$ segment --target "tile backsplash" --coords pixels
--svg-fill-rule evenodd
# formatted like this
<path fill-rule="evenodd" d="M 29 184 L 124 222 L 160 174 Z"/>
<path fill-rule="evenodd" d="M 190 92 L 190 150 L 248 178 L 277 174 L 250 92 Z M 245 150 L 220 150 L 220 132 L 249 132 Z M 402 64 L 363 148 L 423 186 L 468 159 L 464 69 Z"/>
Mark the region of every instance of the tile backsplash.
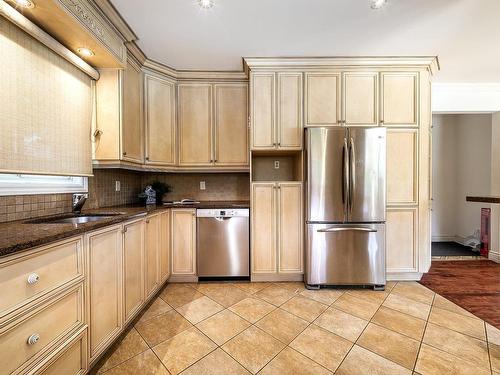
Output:
<path fill-rule="evenodd" d="M 85 205 L 85 209 L 92 209 L 138 203 L 138 195 L 146 185 L 156 181 L 164 182 L 171 186 L 172 191 L 165 196 L 163 200 L 179 200 L 185 198 L 191 198 L 199 200 L 250 200 L 250 182 L 248 173 L 148 173 L 117 169 L 94 169 L 94 176 L 89 178 L 89 198 Z M 72 194 L 44 194 L 37 195 L 0 196 L 0 223 L 9 221 L 30 219 L 48 215 L 61 214 L 71 212 Z M 119 192 L 115 191 L 115 181 L 120 181 L 121 188 Z M 206 189 L 200 191 L 200 181 L 205 181 Z"/>

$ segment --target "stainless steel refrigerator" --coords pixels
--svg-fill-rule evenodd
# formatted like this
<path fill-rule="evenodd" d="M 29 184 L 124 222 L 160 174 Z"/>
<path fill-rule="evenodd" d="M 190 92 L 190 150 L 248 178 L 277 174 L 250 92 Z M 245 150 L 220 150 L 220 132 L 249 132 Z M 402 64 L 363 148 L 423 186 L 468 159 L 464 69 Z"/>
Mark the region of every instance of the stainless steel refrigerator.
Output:
<path fill-rule="evenodd" d="M 370 285 L 377 289 L 384 289 L 386 283 L 385 268 L 386 171 L 386 129 L 382 127 L 325 127 L 306 129 L 307 189 L 306 204 L 307 208 L 306 229 L 306 268 L 305 281 L 308 288 L 317 288 L 323 285 Z"/>

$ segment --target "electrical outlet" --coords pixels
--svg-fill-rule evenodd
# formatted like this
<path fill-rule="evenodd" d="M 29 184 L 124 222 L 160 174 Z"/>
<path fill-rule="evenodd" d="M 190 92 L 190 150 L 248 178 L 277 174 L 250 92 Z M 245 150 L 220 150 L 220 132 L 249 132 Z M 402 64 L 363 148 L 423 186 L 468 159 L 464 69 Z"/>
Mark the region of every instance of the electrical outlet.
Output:
<path fill-rule="evenodd" d="M 205 181 L 200 181 L 200 190 L 205 190 L 206 188 L 206 186 Z"/>
<path fill-rule="evenodd" d="M 274 167 L 275 169 L 279 169 L 280 167 L 280 163 L 277 159 L 274 163 Z"/>
<path fill-rule="evenodd" d="M 121 182 L 119 181 L 115 181 L 115 191 L 118 192 L 121 190 Z"/>

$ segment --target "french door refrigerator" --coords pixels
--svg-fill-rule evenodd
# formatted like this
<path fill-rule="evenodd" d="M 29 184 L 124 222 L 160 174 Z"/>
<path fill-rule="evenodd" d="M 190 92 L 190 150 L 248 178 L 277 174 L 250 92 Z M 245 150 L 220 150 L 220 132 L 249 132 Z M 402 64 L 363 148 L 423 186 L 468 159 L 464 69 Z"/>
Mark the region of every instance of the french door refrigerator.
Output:
<path fill-rule="evenodd" d="M 307 210 L 306 227 L 306 268 L 305 277 L 306 287 L 311 289 L 326 285 L 369 285 L 377 289 L 384 289 L 386 284 L 385 267 L 386 171 L 386 129 L 382 127 L 320 127 L 306 129 L 306 157 L 307 161 L 306 202 Z"/>

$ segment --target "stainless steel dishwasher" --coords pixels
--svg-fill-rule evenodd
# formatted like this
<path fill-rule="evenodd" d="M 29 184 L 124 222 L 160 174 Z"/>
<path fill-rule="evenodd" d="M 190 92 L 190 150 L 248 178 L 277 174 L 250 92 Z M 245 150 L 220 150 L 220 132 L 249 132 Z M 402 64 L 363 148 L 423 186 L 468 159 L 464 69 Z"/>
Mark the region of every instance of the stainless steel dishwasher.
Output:
<path fill-rule="evenodd" d="M 197 209 L 197 265 L 199 277 L 249 277 L 249 209 L 229 209 Z"/>

